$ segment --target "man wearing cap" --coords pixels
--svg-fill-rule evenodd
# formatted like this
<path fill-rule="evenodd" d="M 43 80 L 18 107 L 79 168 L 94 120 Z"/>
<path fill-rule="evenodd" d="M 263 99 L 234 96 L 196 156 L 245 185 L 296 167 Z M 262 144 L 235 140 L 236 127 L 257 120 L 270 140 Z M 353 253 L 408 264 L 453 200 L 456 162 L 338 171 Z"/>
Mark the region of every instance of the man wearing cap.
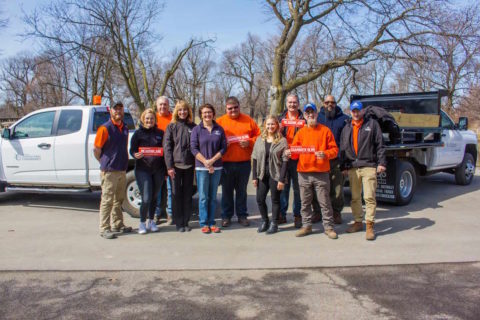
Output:
<path fill-rule="evenodd" d="M 379 125 L 374 119 L 364 118 L 362 111 L 363 104 L 359 101 L 353 101 L 350 106 L 352 118 L 345 126 L 341 134 L 341 153 L 340 157 L 341 161 L 341 167 L 344 175 L 348 174 L 352 198 L 351 199 L 351 205 L 354 222 L 345 232 L 352 233 L 363 230 L 362 190 L 363 188 L 363 197 L 366 207 L 365 219 L 367 228 L 366 233 L 366 240 L 375 240 L 374 226 L 376 207 L 376 199 L 377 173 L 386 171 L 386 160 L 382 137 L 382 133 Z"/>
<path fill-rule="evenodd" d="M 161 215 L 166 213 L 167 217 L 167 225 L 173 225 L 172 212 L 172 197 L 171 182 L 169 177 L 166 176 L 165 183 L 161 186 L 157 202 L 157 207 L 155 212 L 156 218 L 156 225 L 160 224 L 160 219 Z M 166 133 L 166 128 L 172 119 L 172 115 L 170 111 L 169 101 L 166 96 L 159 96 L 156 101 L 156 120 L 157 128 Z"/>
<path fill-rule="evenodd" d="M 122 209 L 126 185 L 126 171 L 128 167 L 128 154 L 127 149 L 129 132 L 127 125 L 123 122 L 124 116 L 124 107 L 121 102 L 117 102 L 114 106 L 109 109 L 110 115 L 110 119 L 98 128 L 94 144 L 94 156 L 100 162 L 101 178 L 101 186 L 102 190 L 99 216 L 100 214 L 100 235 L 107 239 L 111 239 L 116 238 L 115 232 L 129 233 L 133 229 L 124 225 Z"/>
<path fill-rule="evenodd" d="M 228 97 L 226 101 L 226 114 L 217 119 L 217 123 L 224 129 L 227 141 L 227 150 L 222 159 L 223 163 L 222 184 L 222 198 L 221 202 L 222 210 L 222 227 L 229 227 L 231 223 L 231 219 L 235 212 L 237 216 L 239 224 L 243 226 L 249 226 L 247 207 L 247 188 L 251 167 L 251 156 L 256 139 L 260 134 L 260 130 L 254 120 L 247 115 L 240 112 L 240 105 L 239 100 L 235 97 Z"/>
<path fill-rule="evenodd" d="M 318 115 L 318 123 L 325 125 L 331 130 L 334 136 L 337 146 L 340 146 L 340 139 L 341 133 L 346 123 L 348 116 L 344 114 L 341 108 L 337 106 L 335 98 L 331 95 L 327 95 L 324 100 L 323 105 Z M 342 172 L 340 169 L 340 161 L 338 157 L 330 160 L 330 195 L 333 211 L 333 216 L 335 224 L 342 224 L 341 212 L 344 206 L 344 200 L 343 189 L 344 181 Z"/>
<path fill-rule="evenodd" d="M 298 238 L 312 233 L 312 205 L 313 195 L 315 192 L 322 211 L 322 217 L 325 234 L 331 239 L 336 239 L 338 234 L 334 231 L 333 212 L 329 196 L 330 186 L 329 178 L 330 164 L 329 160 L 337 157 L 338 149 L 333 134 L 329 128 L 323 125 L 317 123 L 317 107 L 312 103 L 308 103 L 303 109 L 306 122 L 306 126 L 299 130 L 294 138 L 290 149 L 286 151 L 287 157 L 298 152 L 298 163 L 297 168 L 299 181 L 301 201 L 301 211 L 303 227 L 295 234 Z"/>

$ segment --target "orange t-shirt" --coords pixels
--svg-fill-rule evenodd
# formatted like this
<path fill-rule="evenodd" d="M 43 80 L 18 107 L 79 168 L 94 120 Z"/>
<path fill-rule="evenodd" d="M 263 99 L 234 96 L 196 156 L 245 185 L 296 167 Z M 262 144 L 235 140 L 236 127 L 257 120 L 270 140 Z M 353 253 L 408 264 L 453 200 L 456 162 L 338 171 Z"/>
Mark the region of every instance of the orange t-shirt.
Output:
<path fill-rule="evenodd" d="M 98 148 L 103 148 L 104 145 L 108 139 L 108 131 L 106 127 L 102 125 L 97 129 L 96 138 L 95 136 L 94 146 Z M 112 119 L 113 124 L 121 131 L 123 128 L 123 122 L 121 121 L 117 123 Z"/>
<path fill-rule="evenodd" d="M 352 120 L 352 139 L 354 150 L 356 155 L 358 155 L 358 136 L 359 130 L 363 123 L 363 118 L 360 120 Z"/>
<path fill-rule="evenodd" d="M 156 113 L 156 120 L 157 128 L 165 132 L 166 130 L 166 128 L 171 121 L 172 119 L 172 114 L 170 113 L 166 116 L 160 116 L 160 114 L 158 113 Z"/>
<path fill-rule="evenodd" d="M 222 159 L 225 162 L 233 162 L 250 161 L 252 150 L 257 137 L 261 134 L 260 130 L 254 120 L 247 115 L 240 113 L 239 117 L 235 119 L 232 119 L 226 114 L 218 118 L 216 121 L 219 125 L 223 127 L 228 142 L 229 138 L 233 139 L 236 137 L 241 137 L 247 135 L 247 139 L 250 143 L 249 147 L 245 148 L 240 147 L 239 143 L 233 142 L 228 144 L 227 150 Z"/>
<path fill-rule="evenodd" d="M 326 156 L 324 159 L 319 159 L 312 153 L 304 154 L 300 154 L 297 169 L 298 172 L 328 172 L 330 169 L 330 165 L 329 160 L 337 157 L 338 152 L 338 148 L 335 142 L 335 139 L 333 134 L 329 128 L 318 123 L 317 126 L 313 128 L 309 127 L 304 127 L 299 130 L 295 136 L 291 146 L 314 147 L 316 151 L 323 151 Z"/>

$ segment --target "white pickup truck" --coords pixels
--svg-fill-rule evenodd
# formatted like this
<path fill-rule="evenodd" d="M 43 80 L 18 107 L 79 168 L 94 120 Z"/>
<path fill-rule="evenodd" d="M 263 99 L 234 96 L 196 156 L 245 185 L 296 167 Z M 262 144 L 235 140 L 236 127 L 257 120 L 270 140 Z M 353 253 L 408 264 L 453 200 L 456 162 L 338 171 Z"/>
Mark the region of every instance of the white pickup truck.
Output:
<path fill-rule="evenodd" d="M 92 192 L 100 189 L 100 174 L 99 163 L 93 155 L 93 144 L 98 127 L 109 119 L 109 112 L 106 106 L 62 106 L 37 110 L 22 118 L 8 128 L 3 130 L 0 142 L 0 191 L 10 191 L 39 193 L 43 192 L 70 193 Z M 138 210 L 141 201 L 133 172 L 134 160 L 130 158 L 127 179 L 126 199 L 123 206 L 125 211 L 134 216 L 138 216 Z M 124 121 L 129 128 L 131 137 L 135 128 L 133 118 L 126 109 Z"/>
<path fill-rule="evenodd" d="M 440 172 L 454 173 L 456 183 L 460 185 L 467 185 L 471 183 L 474 177 L 477 158 L 477 135 L 468 129 L 468 119 L 462 116 L 457 124 L 441 109 L 441 99 L 446 93 L 442 91 L 431 92 L 378 95 L 352 95 L 351 100 L 360 100 L 365 108 L 369 106 L 380 107 L 398 118 L 398 129 L 396 137 L 382 128 L 386 148 L 387 164 L 387 171 L 378 175 L 377 199 L 386 202 L 392 202 L 398 205 L 404 205 L 410 202 L 415 192 L 417 180 L 417 176 L 425 176 Z"/>

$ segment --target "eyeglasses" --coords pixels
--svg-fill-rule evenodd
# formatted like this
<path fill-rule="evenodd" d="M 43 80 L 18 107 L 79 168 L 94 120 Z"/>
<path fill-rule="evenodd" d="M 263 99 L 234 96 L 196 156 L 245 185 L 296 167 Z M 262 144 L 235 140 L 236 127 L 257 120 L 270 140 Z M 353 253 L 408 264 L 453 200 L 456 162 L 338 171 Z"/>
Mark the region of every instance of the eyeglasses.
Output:
<path fill-rule="evenodd" d="M 239 106 L 233 106 L 231 107 L 227 107 L 227 110 L 230 111 L 234 110 L 239 109 Z"/>

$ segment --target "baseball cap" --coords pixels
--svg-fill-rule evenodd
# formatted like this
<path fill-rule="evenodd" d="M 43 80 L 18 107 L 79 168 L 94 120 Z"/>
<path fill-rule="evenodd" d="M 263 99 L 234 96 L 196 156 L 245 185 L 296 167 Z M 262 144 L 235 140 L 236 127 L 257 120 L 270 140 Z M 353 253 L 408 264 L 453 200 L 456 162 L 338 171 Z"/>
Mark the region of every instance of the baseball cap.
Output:
<path fill-rule="evenodd" d="M 317 108 L 315 104 L 311 103 L 307 103 L 309 104 L 306 104 L 303 108 L 304 113 L 307 109 L 313 109 L 315 113 L 316 111 L 317 113 Z"/>
<path fill-rule="evenodd" d="M 357 110 L 362 110 L 363 104 L 359 101 L 353 101 L 350 106 L 350 110 L 359 109 Z"/>

